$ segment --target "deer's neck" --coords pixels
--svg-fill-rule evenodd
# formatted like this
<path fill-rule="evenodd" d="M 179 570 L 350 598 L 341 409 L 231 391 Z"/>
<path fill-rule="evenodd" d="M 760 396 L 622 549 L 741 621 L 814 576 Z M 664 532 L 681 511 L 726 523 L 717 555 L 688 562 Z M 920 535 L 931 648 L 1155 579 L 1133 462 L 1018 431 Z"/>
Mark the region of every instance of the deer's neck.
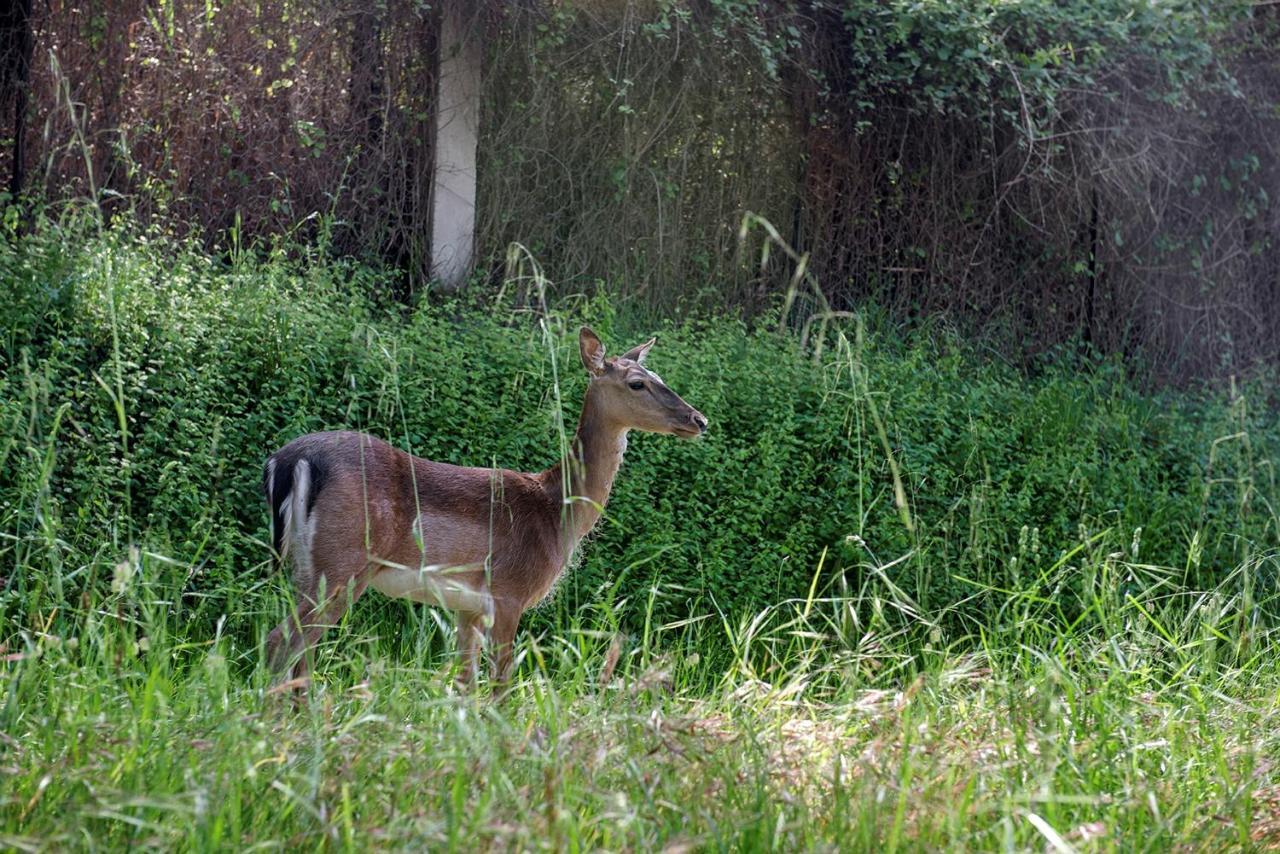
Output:
<path fill-rule="evenodd" d="M 578 427 L 567 458 L 546 473 L 548 490 L 555 501 L 564 501 L 561 518 L 567 553 L 595 526 L 608 499 L 627 444 L 627 430 L 606 418 L 592 392 L 588 389 Z"/>

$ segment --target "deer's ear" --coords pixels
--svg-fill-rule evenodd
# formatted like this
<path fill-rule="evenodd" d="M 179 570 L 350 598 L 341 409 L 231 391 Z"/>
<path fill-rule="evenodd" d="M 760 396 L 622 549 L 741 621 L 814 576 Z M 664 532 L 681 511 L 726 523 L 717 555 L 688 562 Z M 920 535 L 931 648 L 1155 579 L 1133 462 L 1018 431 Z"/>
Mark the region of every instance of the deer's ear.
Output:
<path fill-rule="evenodd" d="M 598 376 L 604 373 L 606 368 L 604 359 L 605 349 L 603 344 L 598 337 L 589 327 L 583 326 L 580 330 L 579 339 L 581 360 L 587 371 L 594 376 Z"/>
<path fill-rule="evenodd" d="M 649 351 L 656 342 L 656 338 L 651 338 L 650 340 L 630 350 L 621 357 L 639 363 L 643 363 Z"/>

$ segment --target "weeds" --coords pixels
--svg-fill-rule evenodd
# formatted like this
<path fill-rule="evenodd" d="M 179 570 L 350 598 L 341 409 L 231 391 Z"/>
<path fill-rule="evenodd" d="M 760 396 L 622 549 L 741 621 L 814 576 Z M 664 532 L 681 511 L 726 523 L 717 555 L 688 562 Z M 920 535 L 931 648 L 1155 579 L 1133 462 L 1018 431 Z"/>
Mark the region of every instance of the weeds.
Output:
<path fill-rule="evenodd" d="M 445 650 L 397 658 L 346 628 L 324 644 L 310 697 L 301 707 L 272 689 L 258 650 L 222 635 L 182 641 L 154 585 L 155 556 L 137 554 L 137 567 L 117 571 L 114 598 L 63 623 L 68 633 L 21 632 L 4 652 L 3 841 L 14 848 L 117 846 L 239 848 L 261 845 L 511 847 L 908 848 L 1216 848 L 1275 843 L 1277 666 L 1272 634 L 1238 619 L 1242 599 L 1225 587 L 1181 601 L 1157 592 L 1098 595 L 1087 623 L 1051 635 L 1032 606 L 1006 628 L 961 649 L 931 643 L 933 614 L 893 631 L 860 624 L 857 615 L 902 605 L 886 587 L 782 603 L 746 621 L 656 627 L 648 644 L 617 639 L 597 611 L 524 639 L 522 677 L 503 704 L 450 693 Z M 726 668 L 663 642 L 671 631 L 684 633 L 686 648 L 727 648 Z M 611 655 L 612 677 L 599 679 Z"/>
<path fill-rule="evenodd" d="M 427 457 L 532 468 L 554 462 L 565 410 L 578 402 L 567 338 L 576 316 L 545 306 L 536 271 L 519 305 L 423 307 L 406 319 L 383 310 L 371 271 L 243 257 L 224 269 L 177 245 L 147 245 L 113 232 L 75 244 L 41 234 L 0 251 L 7 316 L 0 417 L 0 845 L 17 849 L 367 847 L 689 849 L 1213 849 L 1280 845 L 1275 701 L 1280 683 L 1272 618 L 1280 536 L 1274 475 L 1276 427 L 1256 386 L 1237 385 L 1225 394 L 1145 394 L 1110 365 L 1018 375 L 947 338 L 898 342 L 888 327 L 828 324 L 818 358 L 785 335 L 711 317 L 664 329 L 654 363 L 714 421 L 706 441 L 688 446 L 635 440 L 599 537 L 522 635 L 517 683 L 503 703 L 451 692 L 450 624 L 432 610 L 366 598 L 321 645 L 310 696 L 299 704 L 274 687 L 262 665 L 261 638 L 288 608 L 286 585 L 270 567 L 257 481 L 262 456 L 292 434 L 339 424 L 371 429 Z M 626 309 L 597 302 L 577 306 L 614 339 L 626 330 Z"/>

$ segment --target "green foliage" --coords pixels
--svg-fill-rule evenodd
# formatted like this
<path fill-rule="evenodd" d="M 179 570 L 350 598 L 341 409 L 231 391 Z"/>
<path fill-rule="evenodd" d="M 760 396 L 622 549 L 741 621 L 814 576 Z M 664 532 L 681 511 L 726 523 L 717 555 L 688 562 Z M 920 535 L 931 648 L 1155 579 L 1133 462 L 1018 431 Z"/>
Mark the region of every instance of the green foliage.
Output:
<path fill-rule="evenodd" d="M 940 327 L 903 336 L 873 315 L 829 332 L 817 357 L 788 335 L 713 316 L 651 326 L 604 299 L 538 315 L 505 303 L 424 305 L 406 314 L 369 297 L 385 284 L 368 268 L 243 255 L 223 266 L 189 246 L 117 232 L 62 231 L 46 222 L 34 235 L 0 245 L 5 328 L 0 375 L 0 732 L 7 786 L 0 793 L 0 845 L 25 850 L 70 846 L 236 848 L 270 844 L 369 847 L 661 848 L 670 844 L 753 849 L 1029 848 L 1104 835 L 1118 847 L 1221 847 L 1273 841 L 1275 694 L 1280 683 L 1273 609 L 1278 545 L 1275 403 L 1252 386 L 1221 395 L 1146 391 L 1112 364 L 1084 364 L 1066 354 L 1030 375 L 987 359 Z M 584 382 L 572 332 L 588 319 L 615 351 L 657 331 L 651 365 L 713 421 L 702 441 L 634 435 L 603 526 L 551 604 L 529 620 L 513 691 L 501 704 L 449 693 L 446 637 L 427 610 L 368 596 L 320 650 L 309 702 L 292 704 L 271 685 L 258 644 L 288 605 L 269 560 L 259 466 L 273 448 L 304 431 L 344 425 L 374 431 L 423 455 L 474 465 L 547 466 L 574 420 Z"/>
<path fill-rule="evenodd" d="M 343 427 L 371 431 L 423 456 L 462 464 L 538 470 L 557 461 L 562 433 L 573 429 L 584 383 L 572 335 L 580 318 L 596 325 L 614 352 L 654 331 L 660 338 L 651 361 L 674 388 L 710 416 L 713 428 L 701 442 L 634 435 L 603 525 L 541 620 L 602 600 L 617 606 L 624 624 L 751 611 L 805 593 L 820 566 L 819 588 L 861 584 L 892 562 L 891 579 L 920 608 L 950 608 L 953 629 L 1001 609 L 1004 591 L 1062 571 L 1073 549 L 1131 548 L 1134 563 L 1180 568 L 1179 584 L 1209 584 L 1239 562 L 1278 545 L 1274 420 L 1237 398 L 1142 392 L 1112 366 L 1053 365 L 1030 377 L 979 356 L 939 329 L 900 342 L 887 324 L 862 338 L 837 331 L 819 360 L 802 353 L 791 336 L 708 317 L 638 329 L 602 300 L 540 321 L 497 306 L 421 306 L 407 317 L 368 298 L 381 284 L 377 273 L 361 267 L 244 258 L 228 268 L 180 245 L 141 241 L 117 232 L 73 241 L 51 229 L 3 247 L 3 300 L 11 307 L 4 357 L 0 499 L 1 557 L 11 568 L 0 605 L 12 626 L 29 625 L 61 604 L 94 601 L 113 580 L 97 564 L 114 564 L 134 544 L 151 553 L 188 631 L 200 637 L 245 596 L 260 598 L 269 578 L 267 520 L 259 490 L 261 463 L 274 448 L 307 431 Z M 657 582 L 685 591 L 650 604 L 648 590 Z M 1068 572 L 1052 584 L 1078 590 L 1084 576 Z M 376 619 L 402 620 L 404 611 L 385 607 Z"/>
<path fill-rule="evenodd" d="M 996 115 L 1015 128 L 1035 132 L 1032 122 L 1045 127 L 1064 118 L 1059 100 L 1071 92 L 1117 93 L 1112 75 L 1127 63 L 1140 59 L 1159 69 L 1163 79 L 1155 80 L 1148 96 L 1181 103 L 1197 86 L 1231 83 L 1219 64 L 1217 36 L 1250 14 L 1250 4 L 1236 1 L 1208 6 L 1194 2 L 1153 3 L 1137 0 L 1067 3 L 1042 0 L 940 2 L 936 0 L 844 0 L 834 3 L 793 2 L 776 8 L 772 16 L 762 16 L 758 5 L 730 0 L 715 0 L 710 5 L 713 32 L 739 32 L 764 70 L 775 77 L 786 67 L 817 84 L 820 99 L 809 119 L 822 122 L 854 115 L 862 128 L 891 105 L 895 111 L 974 118 Z M 677 4 L 668 9 L 662 24 L 688 18 Z"/>

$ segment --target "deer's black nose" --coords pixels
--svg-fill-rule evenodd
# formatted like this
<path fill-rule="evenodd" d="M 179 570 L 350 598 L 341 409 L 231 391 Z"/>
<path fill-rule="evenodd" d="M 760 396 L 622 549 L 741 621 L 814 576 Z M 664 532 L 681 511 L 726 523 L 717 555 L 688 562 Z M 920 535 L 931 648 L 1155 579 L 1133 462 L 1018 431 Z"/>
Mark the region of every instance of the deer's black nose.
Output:
<path fill-rule="evenodd" d="M 705 432 L 708 426 L 708 422 L 706 418 L 700 414 L 694 414 L 691 419 L 700 432 Z"/>

